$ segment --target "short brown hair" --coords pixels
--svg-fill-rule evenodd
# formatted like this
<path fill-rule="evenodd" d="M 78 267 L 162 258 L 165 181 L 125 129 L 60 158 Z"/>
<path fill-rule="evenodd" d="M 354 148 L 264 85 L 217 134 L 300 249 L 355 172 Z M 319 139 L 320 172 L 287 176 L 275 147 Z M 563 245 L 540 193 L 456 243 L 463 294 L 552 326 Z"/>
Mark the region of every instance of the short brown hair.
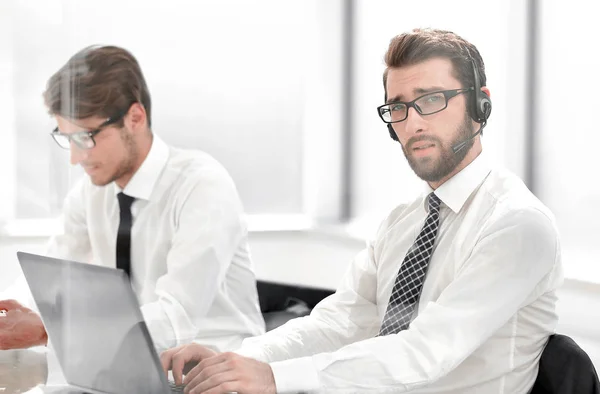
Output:
<path fill-rule="evenodd" d="M 135 57 L 125 49 L 114 46 L 91 46 L 81 50 L 70 58 L 48 81 L 43 97 L 50 114 L 63 116 L 72 119 L 82 119 L 94 116 L 109 118 L 128 110 L 133 102 L 139 102 L 144 106 L 147 116 L 148 126 L 151 127 L 151 98 L 142 71 Z M 120 121 L 118 125 L 123 126 Z"/>
<path fill-rule="evenodd" d="M 404 33 L 393 38 L 385 55 L 386 68 L 383 77 L 384 90 L 386 88 L 387 76 L 389 69 L 413 65 L 437 57 L 448 58 L 452 63 L 455 77 L 459 80 L 463 88 L 473 87 L 474 81 L 472 59 L 475 63 L 479 76 L 480 86 L 486 86 L 485 68 L 483 60 L 479 52 L 475 46 L 458 35 L 450 31 L 435 29 L 423 29 L 417 28 L 408 33 Z"/>

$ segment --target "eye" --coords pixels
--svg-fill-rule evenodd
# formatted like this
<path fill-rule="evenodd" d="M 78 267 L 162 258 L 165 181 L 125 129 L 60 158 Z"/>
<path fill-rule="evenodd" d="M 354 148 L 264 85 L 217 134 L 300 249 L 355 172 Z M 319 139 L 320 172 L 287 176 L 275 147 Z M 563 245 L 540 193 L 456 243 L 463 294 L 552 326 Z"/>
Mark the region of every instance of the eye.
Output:
<path fill-rule="evenodd" d="M 406 105 L 404 104 L 399 103 L 395 104 L 391 104 L 390 107 L 391 111 L 404 111 L 406 107 Z"/>
<path fill-rule="evenodd" d="M 91 139 L 89 133 L 87 132 L 79 132 L 81 133 L 76 133 L 71 135 L 71 137 L 74 141 L 79 142 L 87 142 Z"/>
<path fill-rule="evenodd" d="M 443 96 L 437 95 L 433 95 L 426 97 L 426 102 L 429 103 L 434 103 L 438 102 L 443 99 Z"/>

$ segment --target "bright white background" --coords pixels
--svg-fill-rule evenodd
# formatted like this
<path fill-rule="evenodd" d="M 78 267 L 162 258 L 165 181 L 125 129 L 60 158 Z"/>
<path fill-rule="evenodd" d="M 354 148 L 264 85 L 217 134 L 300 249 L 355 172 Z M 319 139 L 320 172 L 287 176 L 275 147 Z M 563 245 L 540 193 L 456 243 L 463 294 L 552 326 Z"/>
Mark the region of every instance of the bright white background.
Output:
<path fill-rule="evenodd" d="M 69 167 L 66 156 L 47 135 L 54 125 L 43 107 L 41 95 L 48 77 L 76 51 L 92 43 L 115 44 L 131 50 L 141 63 L 152 94 L 154 131 L 170 143 L 205 150 L 223 163 L 234 177 L 250 219 L 256 267 L 262 277 L 302 278 L 316 285 L 335 284 L 340 271 L 349 261 L 349 255 L 368 238 L 390 209 L 420 191 L 421 183 L 410 171 L 397 144 L 392 142 L 374 110 L 383 100 L 382 82 L 383 56 L 391 37 L 416 26 L 452 29 L 474 43 L 483 55 L 494 109 L 483 139 L 484 148 L 494 161 L 525 177 L 527 144 L 527 0 L 468 0 L 413 2 L 397 0 L 352 0 L 354 17 L 350 42 L 344 32 L 344 0 L 197 0 L 145 1 L 135 0 L 82 1 L 74 0 L 0 0 L 0 219 L 0 289 L 15 275 L 14 251 L 19 248 L 38 248 L 59 212 L 62 199 L 81 171 Z M 568 279 L 561 307 L 561 329 L 581 340 L 600 359 L 600 339 L 590 328 L 598 324 L 585 321 L 600 300 L 600 222 L 597 208 L 600 197 L 596 160 L 600 130 L 594 118 L 598 101 L 600 60 L 597 55 L 599 2 L 544 0 L 539 3 L 538 54 L 535 131 L 534 192 L 555 213 L 563 240 L 564 264 Z M 360 239 L 340 247 L 328 237 L 314 237 L 301 233 L 256 232 L 265 228 L 321 227 L 326 224 Z M 299 265 L 312 263 L 322 268 L 316 274 L 305 268 L 296 276 Z M 344 198 L 350 202 L 350 217 L 342 218 Z M 350 142 L 349 163 L 344 167 L 344 144 Z M 344 56 L 351 42 L 351 65 Z M 349 189 L 345 189 L 344 178 L 350 179 Z"/>
<path fill-rule="evenodd" d="M 600 1 L 573 0 L 568 2 L 554 0 L 542 2 L 541 25 L 541 57 L 538 77 L 540 106 L 537 119 L 539 123 L 538 153 L 535 159 L 536 178 L 538 195 L 556 215 L 565 248 L 565 265 L 568 273 L 581 279 L 600 283 L 600 194 L 599 169 L 600 127 L 596 119 L 600 109 L 596 98 L 600 91 L 600 57 L 597 50 L 600 37 L 596 16 L 600 15 Z"/>
<path fill-rule="evenodd" d="M 298 2 L 270 0 L 255 2 L 229 0 L 209 1 L 129 1 L 113 0 L 98 2 L 70 0 L 58 1 L 33 0 L 4 2 L 0 64 L 2 72 L 2 119 L 8 119 L 1 132 L 13 146 L 3 144 L 0 151 L 6 164 L 11 194 L 3 196 L 4 214 L 16 218 L 43 218 L 58 214 L 63 196 L 81 171 L 69 169 L 67 154 L 58 149 L 48 134 L 54 126 L 43 105 L 41 97 L 47 79 L 75 52 L 91 44 L 114 44 L 130 50 L 140 62 L 152 95 L 154 132 L 173 145 L 202 149 L 213 155 L 228 168 L 237 184 L 248 212 L 258 214 L 299 214 L 310 208 L 304 198 L 304 156 L 310 153 L 312 162 L 332 164 L 332 172 L 324 171 L 328 183 L 335 183 L 339 167 L 335 158 L 339 140 L 330 141 L 327 136 L 306 147 L 307 140 L 316 133 L 334 136 L 338 133 L 339 87 L 335 85 L 340 66 L 340 58 L 330 41 L 340 42 L 336 3 L 318 5 L 316 1 Z M 326 143 L 332 150 L 321 160 L 320 143 Z"/>

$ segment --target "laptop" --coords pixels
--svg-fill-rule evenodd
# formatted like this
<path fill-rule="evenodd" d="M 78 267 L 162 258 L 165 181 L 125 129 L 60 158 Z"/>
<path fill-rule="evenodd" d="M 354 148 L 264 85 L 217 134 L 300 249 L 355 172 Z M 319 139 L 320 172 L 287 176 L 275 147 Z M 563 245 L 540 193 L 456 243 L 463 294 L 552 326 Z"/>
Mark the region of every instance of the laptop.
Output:
<path fill-rule="evenodd" d="M 17 256 L 64 375 L 67 385 L 62 387 L 45 387 L 44 392 L 53 393 L 128 394 L 132 393 L 159 394 L 183 392 L 183 386 L 175 387 L 173 382 L 168 380 L 161 366 L 160 360 L 142 315 L 139 304 L 126 274 L 121 270 L 27 253 L 18 252 Z"/>

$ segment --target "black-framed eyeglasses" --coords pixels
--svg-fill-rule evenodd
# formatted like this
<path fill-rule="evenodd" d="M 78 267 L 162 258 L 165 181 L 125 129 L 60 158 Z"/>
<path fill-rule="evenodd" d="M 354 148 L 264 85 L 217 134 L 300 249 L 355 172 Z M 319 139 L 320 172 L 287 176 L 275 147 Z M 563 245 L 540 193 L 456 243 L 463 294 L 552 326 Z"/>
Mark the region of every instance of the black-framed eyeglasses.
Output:
<path fill-rule="evenodd" d="M 425 94 L 409 102 L 405 102 L 399 101 L 382 105 L 377 108 L 379 117 L 386 123 L 394 123 L 404 121 L 408 116 L 408 110 L 412 107 L 421 115 L 430 115 L 441 111 L 447 108 L 448 101 L 459 94 L 474 90 L 472 86 L 471 88 L 464 88 L 449 90 L 438 91 Z"/>
<path fill-rule="evenodd" d="M 116 115 L 109 118 L 95 129 L 87 131 L 81 131 L 67 134 L 59 132 L 58 126 L 50 133 L 55 142 L 63 149 L 70 149 L 72 141 L 78 148 L 85 150 L 92 149 L 96 144 L 94 137 L 104 129 L 109 126 L 119 122 L 128 113 L 130 106 L 126 110 L 122 110 Z"/>

